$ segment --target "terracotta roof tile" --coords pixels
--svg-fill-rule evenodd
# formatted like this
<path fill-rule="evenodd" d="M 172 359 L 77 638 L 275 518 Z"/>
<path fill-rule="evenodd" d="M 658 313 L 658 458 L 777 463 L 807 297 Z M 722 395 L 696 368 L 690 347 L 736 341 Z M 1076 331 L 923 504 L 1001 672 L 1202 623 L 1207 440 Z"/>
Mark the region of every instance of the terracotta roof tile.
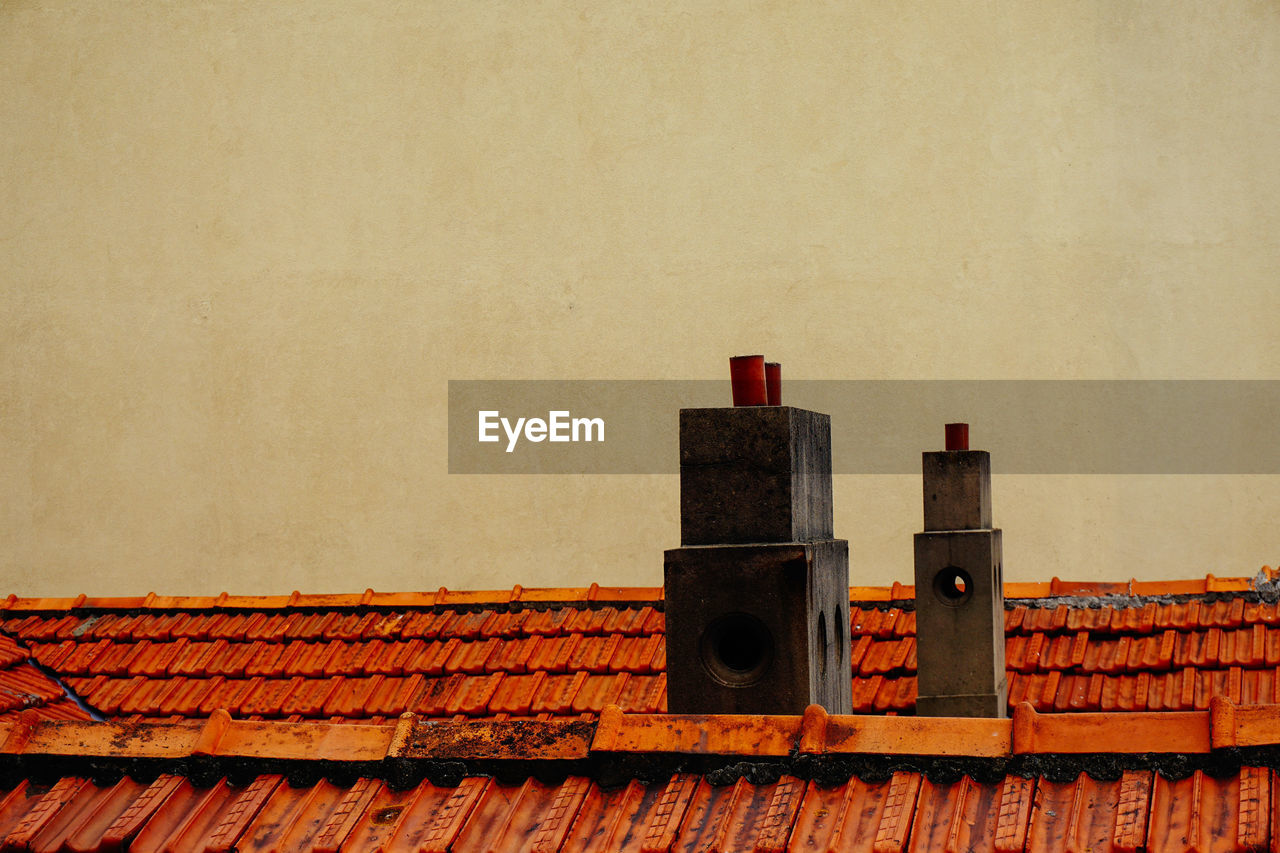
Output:
<path fill-rule="evenodd" d="M 1042 775 L 935 776 L 900 769 L 885 778 L 849 777 L 820 784 L 787 772 L 771 777 L 680 773 L 651 784 L 634 779 L 603 789 L 595 778 L 574 771 L 550 784 L 528 775 L 514 784 L 470 775 L 441 786 L 425 780 L 401 788 L 376 775 L 378 755 L 421 755 L 416 724 L 402 720 L 391 726 L 334 726 L 242 722 L 216 716 L 208 723 L 39 725 L 19 720 L 1 739 L 9 752 L 17 725 L 31 728 L 20 748 L 37 754 L 182 756 L 205 748 L 210 755 L 351 761 L 376 774 L 296 785 L 273 773 L 250 774 L 241 785 L 224 779 L 206 787 L 173 773 L 145 782 L 127 777 L 95 785 L 86 775 L 66 776 L 46 788 L 24 780 L 0 792 L 0 834 L 7 848 L 54 849 L 379 849 L 728 850 L 874 849 L 879 850 L 1257 850 L 1276 846 L 1274 770 L 1247 764 L 1173 778 L 1147 768 L 1125 768 L 1113 777 Z M 974 749 L 990 733 L 994 750 L 1037 751 L 1048 757 L 1085 746 L 1143 754 L 1153 749 L 1202 754 L 1214 749 L 1280 742 L 1280 710 L 1267 706 L 1241 707 L 1215 699 L 1212 711 L 1133 718 L 1129 728 L 1104 715 L 1037 715 L 1024 706 L 1012 721 L 828 717 L 818 709 L 797 718 L 629 718 L 612 709 L 603 713 L 591 750 L 706 751 L 709 743 L 723 755 L 790 755 L 800 743 L 831 751 L 937 750 L 939 744 Z M 424 728 L 439 746 L 461 741 L 512 752 L 494 723 Z M 355 679 L 334 701 L 371 703 L 391 679 Z M 455 686 L 473 680 L 453 701 L 491 681 L 548 678 L 538 673 L 524 676 L 454 676 Z M 596 692 L 646 678 L 619 673 L 582 690 Z M 243 704 L 269 707 L 261 678 Z"/>
<path fill-rule="evenodd" d="M 324 682 L 422 676 L 412 699 L 448 716 L 530 713 L 575 715 L 600 706 L 601 685 L 619 683 L 618 700 L 632 707 L 660 707 L 641 690 L 666 669 L 662 613 L 651 602 L 626 600 L 618 589 L 605 604 L 591 604 L 592 589 L 570 592 L 558 602 L 546 591 L 516 589 L 486 600 L 485 594 L 438 594 L 201 599 L 159 597 L 129 602 L 132 612 L 91 609 L 111 602 L 84 598 L 75 612 L 24 613 L 22 607 L 54 607 L 59 601 L 9 599 L 0 642 L 0 676 L 31 659 L 63 679 L 97 679 L 85 701 L 104 714 L 159 704 L 175 713 L 200 716 L 215 702 L 237 696 L 268 717 L 269 697 L 288 696 L 292 713 L 339 715 L 358 720 L 411 709 L 387 705 L 401 692 L 379 685 L 377 709 L 328 695 Z M 1243 599 L 1237 582 L 1215 579 L 1196 588 L 1202 596 L 1214 585 L 1217 597 L 1177 601 L 1099 600 L 1094 607 L 1052 601 L 1012 603 L 1005 615 L 1011 705 L 1024 699 L 1043 711 L 1077 712 L 1204 709 L 1213 695 L 1274 702 L 1280 656 L 1280 610 L 1273 602 Z M 855 706 L 862 713 L 912 713 L 915 687 L 915 614 L 898 601 L 909 589 L 905 587 L 850 608 L 851 661 Z M 8 707 L 64 701 L 56 682 L 41 674 L 42 688 L 9 693 Z M 539 673 L 536 691 L 524 696 L 533 679 L 515 681 L 489 696 L 473 682 L 449 681 L 449 675 L 514 677 Z M 449 603 L 429 610 L 373 610 L 368 605 L 402 600 Z M 1056 590 L 1095 595 L 1112 587 L 1057 583 Z M 468 688 L 447 708 L 440 681 Z M 222 609 L 165 611 L 187 603 Z M 290 610 L 294 605 L 346 608 L 310 611 Z M 250 694 L 231 693 L 258 678 Z M 125 704 L 131 689 L 147 691 Z"/>

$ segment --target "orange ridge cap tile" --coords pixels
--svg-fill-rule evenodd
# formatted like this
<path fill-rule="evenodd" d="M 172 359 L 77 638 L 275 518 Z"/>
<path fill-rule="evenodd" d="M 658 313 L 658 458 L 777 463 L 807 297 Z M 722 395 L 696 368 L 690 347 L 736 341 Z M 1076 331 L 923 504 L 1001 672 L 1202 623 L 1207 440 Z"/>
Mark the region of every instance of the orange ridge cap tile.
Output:
<path fill-rule="evenodd" d="M 1211 750 L 1210 714 L 1203 711 L 1134 712 L 1123 714 L 1099 713 L 1038 713 L 1030 703 L 1022 702 L 1014 708 L 1012 749 L 1015 754 L 1040 753 L 1085 754 L 1128 753 L 1170 753 L 1203 754 Z"/>
<path fill-rule="evenodd" d="M 1004 584 L 1004 592 L 1006 599 L 1026 599 L 1051 597 L 1051 584 L 1047 582 L 1014 582 Z"/>
<path fill-rule="evenodd" d="M 231 723 L 230 713 L 225 708 L 218 708 L 211 713 L 201 730 L 197 740 L 192 749 L 192 753 L 198 755 L 212 755 L 217 753 L 219 745 Z"/>
<path fill-rule="evenodd" d="M 1205 581 L 1201 579 L 1194 579 L 1190 580 L 1156 581 L 1143 581 L 1135 580 L 1131 581 L 1131 587 L 1135 596 L 1175 595 L 1198 595 L 1207 592 Z"/>
<path fill-rule="evenodd" d="M 417 724 L 417 715 L 407 711 L 400 715 L 393 730 L 386 757 L 398 757 L 403 754 L 409 743 Z"/>
<path fill-rule="evenodd" d="M 433 606 L 435 602 L 435 592 L 380 592 L 373 595 L 370 603 L 371 607 L 406 608 L 424 608 Z"/>
<path fill-rule="evenodd" d="M 998 718 L 976 718 L 843 715 L 830 717 L 826 724 L 825 753 L 994 757 L 1007 756 L 1011 753 L 1013 720 Z"/>
<path fill-rule="evenodd" d="M 614 704 L 601 711 L 591 749 L 609 752 L 781 756 L 791 752 L 802 731 L 802 716 L 728 715 L 626 715 Z"/>
<path fill-rule="evenodd" d="M 806 708 L 802 718 L 802 728 L 797 747 L 800 754 L 817 754 L 822 752 L 825 748 L 828 736 L 828 726 L 830 718 L 823 706 L 816 704 L 811 704 Z"/>
<path fill-rule="evenodd" d="M 1206 592 L 1247 591 L 1253 588 L 1253 580 L 1246 578 L 1218 578 L 1211 574 L 1206 574 L 1205 585 Z"/>
<path fill-rule="evenodd" d="M 395 726 L 352 723 L 293 723 L 236 721 L 227 731 L 218 747 L 218 754 L 282 759 L 317 758 L 332 761 L 378 761 L 386 757 Z"/>
<path fill-rule="evenodd" d="M 264 609 L 282 609 L 287 606 L 289 595 L 230 595 L 218 605 L 226 608 L 259 610 Z"/>
<path fill-rule="evenodd" d="M 603 587 L 598 589 L 595 596 L 592 600 L 602 602 L 648 602 L 660 600 L 662 596 L 663 587 Z"/>
<path fill-rule="evenodd" d="M 1126 595 L 1131 594 L 1130 582 L 1065 581 L 1055 576 L 1050 581 L 1050 597 L 1080 595 L 1091 596 L 1114 595 Z"/>
<path fill-rule="evenodd" d="M 1216 695 L 1210 698 L 1211 734 L 1211 744 L 1214 749 L 1236 747 L 1271 746 L 1280 743 L 1280 706 L 1264 704 L 1258 705 L 1238 705 L 1221 696 Z"/>
<path fill-rule="evenodd" d="M 41 721 L 34 710 L 0 726 L 1 750 L 10 754 L 174 758 L 197 755 L 296 760 L 377 761 L 387 757 L 526 760 L 582 759 L 592 752 L 667 753 L 768 756 L 828 754 L 1000 757 L 1016 754 L 1207 753 L 1213 749 L 1269 745 L 1280 743 L 1280 707 L 1238 706 L 1215 696 L 1208 711 L 1113 714 L 1039 714 L 1027 702 L 1016 705 L 1013 719 L 831 715 L 813 705 L 802 715 L 628 715 L 615 705 L 605 706 L 596 723 L 589 720 L 421 721 L 406 713 L 394 723 L 249 721 L 235 719 L 219 708 L 205 721 Z"/>
<path fill-rule="evenodd" d="M 849 598 L 851 602 L 871 602 L 888 601 L 892 600 L 891 588 L 887 587 L 849 587 Z"/>
<path fill-rule="evenodd" d="M 510 599 L 510 590 L 451 590 L 440 586 L 435 603 L 437 606 L 445 604 L 453 605 L 466 604 L 490 604 L 507 603 Z"/>
<path fill-rule="evenodd" d="M 198 752 L 206 728 L 198 721 L 171 723 L 145 722 L 59 720 L 42 722 L 32 733 L 22 752 L 28 755 L 99 756 L 127 758 L 160 758 L 183 757 L 194 754 L 211 754 Z"/>
<path fill-rule="evenodd" d="M 568 760 L 588 757 L 596 722 L 573 719 L 541 721 L 537 720 L 469 720 L 462 722 L 447 722 L 419 721 L 407 738 L 399 747 L 397 757 L 544 760 Z"/>
<path fill-rule="evenodd" d="M 580 587 L 564 587 L 530 588 L 520 587 L 519 597 L 509 597 L 509 601 L 532 602 L 582 602 L 587 600 L 589 589 Z"/>

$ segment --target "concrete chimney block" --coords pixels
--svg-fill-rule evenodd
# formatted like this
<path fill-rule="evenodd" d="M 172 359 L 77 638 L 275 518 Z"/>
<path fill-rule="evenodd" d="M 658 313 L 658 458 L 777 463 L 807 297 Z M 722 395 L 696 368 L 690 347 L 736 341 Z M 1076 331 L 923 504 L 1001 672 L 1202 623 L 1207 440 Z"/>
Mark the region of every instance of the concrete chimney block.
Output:
<path fill-rule="evenodd" d="M 924 716 L 1007 717 L 1007 681 L 1005 663 L 1004 613 L 1001 530 L 973 531 L 927 532 L 915 536 L 915 576 L 917 632 L 917 714 Z"/>
<path fill-rule="evenodd" d="M 784 406 L 680 410 L 681 545 L 696 545 L 819 541 L 833 539 L 830 418 L 825 414 Z"/>
<path fill-rule="evenodd" d="M 664 601 L 666 628 L 668 710 L 675 714 L 802 714 L 807 706 L 818 704 L 834 715 L 852 713 L 847 542 L 832 537 L 830 421 L 826 414 L 779 406 L 723 409 L 688 409 L 680 411 L 682 547 L 665 552 Z"/>
<path fill-rule="evenodd" d="M 1001 531 L 992 527 L 989 453 L 964 449 L 923 453 L 924 531 L 915 536 L 915 590 L 917 629 L 917 714 L 925 716 L 1007 717 L 1007 679 L 1005 665 L 1004 611 Z"/>
<path fill-rule="evenodd" d="M 830 540 L 826 542 L 682 547 L 665 552 L 665 606 L 669 713 L 766 714 L 802 714 L 808 705 L 820 704 L 831 714 L 852 713 L 847 541 Z"/>
<path fill-rule="evenodd" d="M 988 451 L 955 451 L 927 452 L 923 454 L 924 518 L 924 531 L 943 530 L 990 529 L 992 524 L 990 477 L 990 457 Z"/>

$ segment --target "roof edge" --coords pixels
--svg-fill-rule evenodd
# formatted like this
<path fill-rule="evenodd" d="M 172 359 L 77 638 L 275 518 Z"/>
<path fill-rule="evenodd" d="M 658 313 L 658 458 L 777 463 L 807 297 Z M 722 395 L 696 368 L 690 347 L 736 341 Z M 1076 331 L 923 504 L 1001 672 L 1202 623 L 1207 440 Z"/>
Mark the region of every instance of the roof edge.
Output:
<path fill-rule="evenodd" d="M 288 595 L 234 595 L 224 592 L 216 596 L 170 596 L 149 592 L 144 596 L 122 597 L 91 597 L 83 593 L 73 597 L 22 597 L 12 594 L 0 601 L 0 610 L 15 611 L 119 610 L 197 610 L 220 609 L 274 610 L 288 608 L 381 608 L 532 604 L 561 604 L 580 605 L 663 601 L 663 587 L 604 587 L 593 583 L 589 587 L 527 588 L 517 584 L 511 590 L 451 590 L 443 586 L 435 591 L 401 592 L 377 592 L 370 588 L 361 593 L 304 594 L 296 590 Z M 1162 581 L 1140 581 L 1134 578 L 1126 582 L 1065 581 L 1055 576 L 1048 582 L 1006 582 L 1005 599 L 1189 596 L 1234 592 L 1277 591 L 1280 570 L 1264 565 L 1254 577 L 1221 578 L 1209 573 L 1202 579 Z M 890 602 L 914 600 L 914 586 L 895 583 L 890 586 L 850 586 L 850 600 L 860 602 Z"/>
<path fill-rule="evenodd" d="M 810 706 L 802 716 L 624 714 L 617 706 L 608 706 L 597 720 L 426 722 L 407 712 L 394 724 L 306 723 L 236 720 L 220 708 L 207 719 L 164 723 L 105 721 L 48 721 L 27 710 L 15 721 L 0 724 L 0 756 L 25 756 L 175 760 L 204 756 L 281 761 L 368 762 L 403 759 L 509 761 L 576 761 L 603 754 L 734 756 L 757 758 L 808 756 L 904 756 L 997 759 L 1040 754 L 1109 755 L 1160 754 L 1203 755 L 1224 750 L 1280 746 L 1280 705 L 1237 705 L 1215 695 L 1208 711 L 1113 714 L 1039 714 L 1027 702 L 1017 706 L 1012 719 L 829 715 L 819 706 Z"/>

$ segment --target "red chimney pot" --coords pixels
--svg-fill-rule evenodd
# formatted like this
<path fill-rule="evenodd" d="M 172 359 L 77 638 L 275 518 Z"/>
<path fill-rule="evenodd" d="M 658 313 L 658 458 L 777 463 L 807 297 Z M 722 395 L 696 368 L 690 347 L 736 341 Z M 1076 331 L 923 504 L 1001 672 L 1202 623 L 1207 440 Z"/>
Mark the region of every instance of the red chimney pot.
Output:
<path fill-rule="evenodd" d="M 766 388 L 764 355 L 744 355 L 730 358 L 732 397 L 734 406 L 762 406 L 767 404 L 768 398 Z"/>
<path fill-rule="evenodd" d="M 952 423 L 945 425 L 945 450 L 950 451 L 967 451 L 969 447 L 969 425 L 965 423 Z"/>
<path fill-rule="evenodd" d="M 765 363 L 767 405 L 772 406 L 781 406 L 781 363 Z"/>

